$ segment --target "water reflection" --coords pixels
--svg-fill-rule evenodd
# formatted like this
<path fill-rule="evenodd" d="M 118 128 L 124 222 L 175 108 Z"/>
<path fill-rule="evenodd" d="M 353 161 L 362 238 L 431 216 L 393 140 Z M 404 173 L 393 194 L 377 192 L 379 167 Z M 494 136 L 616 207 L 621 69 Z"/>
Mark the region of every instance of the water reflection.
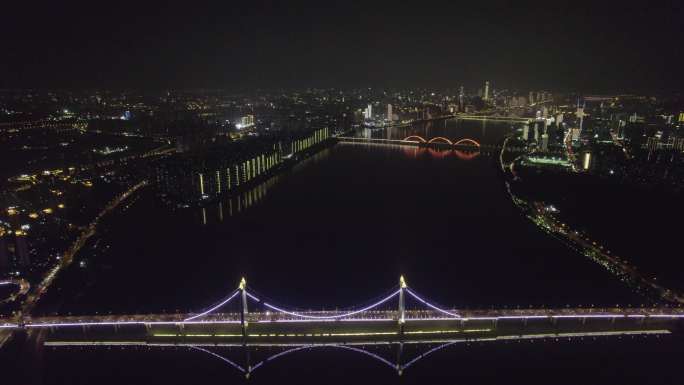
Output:
<path fill-rule="evenodd" d="M 358 136 L 366 138 L 381 139 L 400 140 L 413 135 L 420 136 L 427 139 L 435 137 L 444 137 L 454 140 L 465 138 L 470 138 L 486 145 L 490 145 L 497 144 L 501 137 L 508 132 L 512 132 L 524 125 L 521 123 L 511 124 L 507 124 L 499 122 L 493 123 L 495 130 L 488 130 L 488 121 L 469 121 L 453 119 L 431 121 L 402 126 L 397 126 L 380 129 L 364 129 L 359 132 Z"/>
<path fill-rule="evenodd" d="M 199 208 L 201 225 L 205 225 L 218 222 L 219 223 L 223 222 L 225 218 L 235 216 L 255 206 L 264 200 L 273 187 L 277 185 L 283 178 L 287 177 L 286 174 L 278 173 L 251 187 L 235 195 L 228 196 L 221 200 L 213 204 Z M 311 164 L 315 164 L 323 160 L 329 156 L 331 149 L 326 148 L 308 157 L 301 160 L 288 171 L 286 173 L 298 172 L 302 168 Z"/>
<path fill-rule="evenodd" d="M 535 334 L 459 339 L 420 340 L 337 343 L 272 343 L 250 344 L 210 342 L 200 343 L 192 343 L 176 342 L 172 343 L 154 342 L 78 342 L 60 341 L 46 342 L 45 346 L 55 349 L 79 348 L 76 353 L 87 347 L 91 349 L 109 349 L 113 347 L 125 349 L 146 348 L 151 355 L 166 352 L 170 353 L 188 351 L 200 353 L 206 359 L 222 361 L 229 369 L 234 370 L 248 378 L 274 361 L 281 360 L 290 355 L 297 356 L 303 353 L 308 353 L 320 358 L 320 353 L 335 351 L 351 352 L 370 359 L 383 367 L 387 367 L 397 375 L 401 375 L 410 368 L 439 351 L 448 350 L 456 346 L 474 343 L 539 341 L 559 342 L 593 340 L 600 338 L 622 339 L 624 337 L 658 337 L 670 335 L 670 331 L 664 330 L 645 330 L 602 332 L 561 333 Z M 345 357 L 332 355 L 338 359 Z"/>

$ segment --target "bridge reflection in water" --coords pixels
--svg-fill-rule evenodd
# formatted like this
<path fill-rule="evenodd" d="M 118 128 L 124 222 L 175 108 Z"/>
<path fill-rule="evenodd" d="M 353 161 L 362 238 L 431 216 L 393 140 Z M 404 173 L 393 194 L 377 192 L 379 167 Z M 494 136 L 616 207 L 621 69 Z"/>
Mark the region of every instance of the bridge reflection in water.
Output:
<path fill-rule="evenodd" d="M 447 346 L 469 342 L 574 338 L 606 336 L 662 335 L 678 332 L 684 319 L 684 309 L 667 307 L 645 308 L 578 309 L 574 308 L 548 309 L 505 309 L 471 310 L 447 308 L 431 302 L 408 286 L 402 276 L 397 287 L 371 304 L 347 310 L 302 311 L 275 304 L 249 290 L 245 280 L 223 300 L 199 313 L 30 317 L 0 321 L 0 328 L 27 332 L 40 338 L 46 346 L 58 347 L 79 346 L 111 346 L 184 347 L 221 360 L 248 376 L 258 368 L 280 357 L 304 350 L 333 349 L 355 352 L 371 357 L 401 373 L 422 359 Z M 239 347 L 244 350 L 243 362 L 238 363 L 215 349 Z M 260 360 L 250 355 L 261 346 L 283 349 Z M 389 346 L 395 349 L 390 359 L 371 349 L 378 346 Z M 403 351 L 407 346 L 424 348 L 422 352 L 410 356 Z"/>
<path fill-rule="evenodd" d="M 223 300 L 201 312 L 188 314 L 158 314 L 28 317 L 0 322 L 0 327 L 41 333 L 48 342 L 61 341 L 65 344 L 83 341 L 99 341 L 92 344 L 107 344 L 125 337 L 128 343 L 145 345 L 163 342 L 172 345 L 185 344 L 282 345 L 398 343 L 448 341 L 491 340 L 530 337 L 641 334 L 660 334 L 678 331 L 684 318 L 684 308 L 623 308 L 599 309 L 593 308 L 464 310 L 447 308 L 436 304 L 415 292 L 401 276 L 399 286 L 369 305 L 346 310 L 310 311 L 293 310 L 258 297 L 248 290 L 245 280 Z"/>
<path fill-rule="evenodd" d="M 375 341 L 371 340 L 342 343 L 309 343 L 293 341 L 289 342 L 255 343 L 226 343 L 216 338 L 200 340 L 191 337 L 172 341 L 165 341 L 156 339 L 147 341 L 123 341 L 53 340 L 45 342 L 45 346 L 55 349 L 76 347 L 80 349 L 85 347 L 94 348 L 132 348 L 143 347 L 154 351 L 158 349 L 162 352 L 177 352 L 179 348 L 203 354 L 209 359 L 218 360 L 238 373 L 248 378 L 261 368 L 267 366 L 271 363 L 292 354 L 327 352 L 337 350 L 361 355 L 377 362 L 400 376 L 408 369 L 422 360 L 443 349 L 469 343 L 487 343 L 494 342 L 547 340 L 558 341 L 604 338 L 618 338 L 628 336 L 658 336 L 671 334 L 670 330 L 662 329 L 653 330 L 631 330 L 596 332 L 520 334 L 522 335 L 478 337 L 472 338 L 389 341 Z"/>

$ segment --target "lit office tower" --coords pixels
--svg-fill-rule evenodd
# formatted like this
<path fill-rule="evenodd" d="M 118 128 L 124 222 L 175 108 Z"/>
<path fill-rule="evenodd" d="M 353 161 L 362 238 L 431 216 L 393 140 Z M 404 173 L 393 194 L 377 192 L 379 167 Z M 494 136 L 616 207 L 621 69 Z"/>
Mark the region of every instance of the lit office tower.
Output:
<path fill-rule="evenodd" d="M 490 85 L 489 81 L 486 81 L 485 84 L 483 99 L 483 100 L 488 101 L 489 99 Z"/>
<path fill-rule="evenodd" d="M 464 109 L 464 96 L 465 98 L 464 90 L 464 86 L 460 86 L 459 97 L 459 111 L 463 111 Z"/>
<path fill-rule="evenodd" d="M 534 104 L 535 100 L 534 98 L 534 94 L 531 90 L 529 93 L 529 97 L 528 100 L 529 104 Z"/>
<path fill-rule="evenodd" d="M 365 112 L 365 118 L 367 119 L 371 119 L 372 117 L 372 105 L 370 104 L 369 103 Z"/>
<path fill-rule="evenodd" d="M 392 104 L 387 104 L 387 120 L 392 122 L 393 118 Z"/>
<path fill-rule="evenodd" d="M 15 254 L 17 259 L 19 263 L 22 267 L 28 267 L 30 264 L 30 259 L 29 255 L 27 242 L 26 237 L 27 234 L 21 230 L 16 230 L 15 233 Z"/>

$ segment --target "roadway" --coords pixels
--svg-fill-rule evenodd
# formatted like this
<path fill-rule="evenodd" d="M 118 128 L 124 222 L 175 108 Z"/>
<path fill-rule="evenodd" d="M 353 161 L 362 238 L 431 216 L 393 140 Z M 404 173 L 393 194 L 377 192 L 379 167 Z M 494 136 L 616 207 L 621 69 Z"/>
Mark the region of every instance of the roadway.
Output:
<path fill-rule="evenodd" d="M 684 308 L 678 307 L 636 308 L 628 307 L 600 308 L 589 307 L 585 308 L 531 309 L 487 309 L 475 310 L 453 309 L 405 310 L 405 319 L 406 323 L 417 322 L 424 324 L 431 322 L 438 324 L 447 320 L 465 324 L 469 322 L 488 322 L 492 324 L 507 321 L 528 322 L 534 320 L 554 323 L 563 319 L 584 322 L 589 319 L 618 320 L 637 320 L 641 322 L 655 320 L 677 321 L 684 318 Z M 84 327 L 91 328 L 100 327 L 153 326 L 172 326 L 176 327 L 197 325 L 204 326 L 241 323 L 241 313 L 208 313 L 207 314 L 189 313 L 109 315 L 25 317 L 21 319 L 0 318 L 0 328 L 13 329 L 34 329 L 47 328 L 51 329 Z M 398 310 L 368 310 L 348 316 L 342 311 L 312 311 L 293 313 L 264 311 L 247 313 L 245 320 L 250 324 L 276 324 L 280 323 L 319 324 L 332 325 L 332 324 L 365 322 L 370 323 L 390 322 L 396 324 L 400 314 Z"/>

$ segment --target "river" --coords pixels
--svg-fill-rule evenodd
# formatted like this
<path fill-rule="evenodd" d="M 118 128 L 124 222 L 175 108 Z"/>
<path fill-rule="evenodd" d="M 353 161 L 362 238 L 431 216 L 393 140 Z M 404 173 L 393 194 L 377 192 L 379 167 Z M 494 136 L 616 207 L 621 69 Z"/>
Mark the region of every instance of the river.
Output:
<path fill-rule="evenodd" d="M 471 308 L 547 306 L 552 307 L 651 303 L 594 263 L 540 231 L 511 201 L 495 156 L 473 153 L 440 152 L 410 147 L 339 143 L 245 194 L 207 207 L 173 211 L 156 200 L 150 189 L 103 220 L 97 234 L 83 249 L 79 263 L 57 279 L 43 306 L 43 313 L 59 310 L 62 314 L 187 312 L 203 310 L 235 289 L 242 276 L 264 299 L 293 308 L 311 309 L 352 307 L 378 297 L 396 285 L 402 273 L 411 287 L 445 307 Z M 406 383 L 424 383 L 439 379 L 452 383 L 469 377 L 468 384 L 500 380 L 503 372 L 517 383 L 532 375 L 549 383 L 552 372 L 571 370 L 573 358 L 600 371 L 599 379 L 638 358 L 629 352 L 683 350 L 674 338 L 639 337 L 622 343 L 608 338 L 589 341 L 462 344 L 445 348 L 404 375 Z M 186 349 L 119 349 L 91 348 L 84 350 L 47 348 L 41 361 L 44 369 L 39 376 L 44 383 L 197 383 L 237 375 L 214 357 Z M 396 373 L 387 372 L 363 355 L 333 349 L 325 354 L 294 354 L 254 377 L 265 383 L 287 375 L 301 382 L 319 383 L 376 380 L 387 382 L 395 380 Z M 400 139 L 413 134 L 429 139 L 438 135 L 457 140 L 467 138 L 489 144 L 497 144 L 515 128 L 503 123 L 440 121 L 413 127 L 396 127 L 385 131 L 365 132 L 368 136 Z M 630 368 L 634 376 L 646 376 L 660 365 L 645 371 Z M 561 383 L 580 378 L 576 372 Z M 597 364 L 596 358 L 606 359 L 604 367 Z M 546 368 L 535 374 L 540 364 Z"/>

